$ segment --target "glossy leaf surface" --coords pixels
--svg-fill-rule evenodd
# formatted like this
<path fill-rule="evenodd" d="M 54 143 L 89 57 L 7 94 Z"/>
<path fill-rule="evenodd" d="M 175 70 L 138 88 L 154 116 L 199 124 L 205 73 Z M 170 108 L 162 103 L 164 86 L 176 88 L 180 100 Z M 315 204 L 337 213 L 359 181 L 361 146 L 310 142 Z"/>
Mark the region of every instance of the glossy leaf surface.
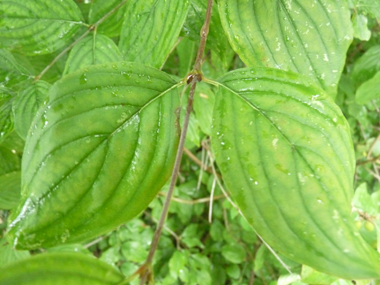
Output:
<path fill-rule="evenodd" d="M 345 278 L 378 278 L 380 274 L 380 256 L 360 236 L 350 218 L 353 180 L 355 161 L 348 125 L 340 110 L 324 91 L 296 74 L 274 69 L 242 69 L 228 74 L 219 80 L 221 85 L 215 101 L 212 137 L 212 145 L 225 182 L 244 216 L 268 244 L 276 250 L 301 263 L 311 266 L 320 271 Z"/>
<path fill-rule="evenodd" d="M 65 75 L 72 72 L 76 71 L 83 67 L 99 64 L 112 62 L 123 61 L 118 48 L 114 42 L 109 38 L 105 36 L 96 34 L 87 37 L 80 41 L 73 49 L 70 53 L 69 57 L 67 60 L 64 72 L 62 73 Z"/>
<path fill-rule="evenodd" d="M 75 253 L 46 253 L 37 255 L 11 264 L 3 268 L 0 277 L 0 285 L 11 284 L 31 284 L 61 285 L 65 284 L 80 285 L 84 284 L 93 285 L 97 284 L 101 285 L 106 284 L 117 284 L 123 280 L 123 276 L 113 267 L 92 257 L 86 255 Z"/>
<path fill-rule="evenodd" d="M 48 103 L 38 112 L 27 138 L 22 165 L 22 200 L 20 206 L 12 214 L 9 235 L 10 242 L 19 248 L 36 248 L 68 242 L 80 242 L 93 238 L 109 231 L 137 215 L 145 208 L 168 179 L 173 165 L 178 137 L 178 129 L 175 111 L 179 104 L 174 80 L 163 72 L 137 64 L 122 62 L 118 64 L 92 66 L 78 72 L 69 74 L 50 88 Z"/>
<path fill-rule="evenodd" d="M 82 23 L 82 15 L 77 5 L 71 0 L 54 1 L 46 0 L 25 1 L 23 0 L 5 0 L 0 2 L 0 13 L 2 16 L 0 27 L 0 46 L 7 47 L 29 55 L 46 53 L 50 53 L 64 46 L 75 34 Z"/>
<path fill-rule="evenodd" d="M 32 121 L 36 114 L 38 109 L 42 106 L 44 102 L 47 98 L 48 91 L 51 86 L 50 84 L 41 80 L 31 84 L 32 85 L 28 87 L 20 92 L 13 103 L 14 122 L 14 126 L 19 136 L 25 139 L 31 125 Z"/>
<path fill-rule="evenodd" d="M 189 0 L 148 0 L 144 1 L 132 0 L 127 2 L 125 17 L 120 37 L 119 47 L 123 55 L 125 60 L 139 62 L 158 68 L 162 66 L 175 44 L 177 40 L 188 11 L 189 4 Z"/>
<path fill-rule="evenodd" d="M 345 1 L 341 0 L 303 1 L 297 0 L 292 1 L 280 0 L 269 1 L 263 0 L 256 1 L 252 0 L 246 1 L 223 0 L 218 2 L 218 6 L 222 24 L 233 48 L 248 67 L 263 66 L 292 71 L 302 74 L 307 75 L 324 88 L 330 96 L 335 96 L 338 82 L 345 62 L 345 55 L 352 38 L 352 30 L 349 10 Z"/>

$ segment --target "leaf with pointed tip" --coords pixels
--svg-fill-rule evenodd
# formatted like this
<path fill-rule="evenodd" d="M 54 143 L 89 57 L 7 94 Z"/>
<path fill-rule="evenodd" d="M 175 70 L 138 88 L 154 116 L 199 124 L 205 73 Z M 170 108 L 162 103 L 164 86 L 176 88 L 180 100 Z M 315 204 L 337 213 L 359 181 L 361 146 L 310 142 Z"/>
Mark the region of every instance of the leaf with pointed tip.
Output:
<path fill-rule="evenodd" d="M 175 44 L 181 30 L 186 17 L 189 6 L 189 0 L 148 0 L 144 1 L 132 0 L 127 2 L 125 18 L 120 37 L 119 48 L 123 55 L 125 60 L 139 62 L 158 68 L 162 66 Z"/>
<path fill-rule="evenodd" d="M 360 85 L 360 86 L 357 90 L 355 96 L 355 102 L 359 104 L 365 104 L 380 97 L 380 71 L 378 71 L 372 78 Z"/>
<path fill-rule="evenodd" d="M 378 72 L 380 71 L 380 45 L 375 45 L 369 49 L 355 62 L 352 70 L 351 77 L 357 86 L 370 79 Z"/>
<path fill-rule="evenodd" d="M 44 101 L 47 97 L 47 93 L 51 85 L 44 81 L 41 80 L 34 83 L 30 86 L 20 92 L 13 102 L 14 124 L 15 129 L 19 136 L 25 140 L 33 119 L 36 114 L 38 109 L 42 106 Z"/>
<path fill-rule="evenodd" d="M 66 45 L 76 33 L 81 25 L 83 25 L 81 12 L 76 4 L 71 0 L 52 1 L 48 0 L 37 0 L 33 1 L 15 0 L 4 0 L 0 2 L 0 13 L 2 16 L 0 24 L 0 46 L 7 47 L 22 53 L 30 55 L 50 53 Z"/>
<path fill-rule="evenodd" d="M 114 37 L 119 36 L 124 18 L 125 8 L 126 5 L 124 4 L 97 27 L 97 32 L 108 36 L 109 37 Z M 110 0 L 106 1 L 98 0 L 93 0 L 89 13 L 89 21 L 92 25 L 95 23 L 119 5 L 123 0 Z"/>
<path fill-rule="evenodd" d="M 350 203 L 353 195 L 352 184 L 355 167 L 355 159 L 348 124 L 338 107 L 320 87 L 296 74 L 275 69 L 258 68 L 253 70 L 248 68 L 231 72 L 219 79 L 220 85 L 215 104 L 213 119 L 212 145 L 218 165 L 228 188 L 243 214 L 258 233 L 270 246 L 292 259 L 326 273 L 349 279 L 380 277 L 380 255 L 360 237 L 350 217 L 351 207 Z"/>
<path fill-rule="evenodd" d="M 345 56 L 353 35 L 349 9 L 345 0 L 338 0 L 304 1 L 298 0 L 289 1 L 277 0 L 270 1 L 264 0 L 250 0 L 246 1 L 222 0 L 218 2 L 219 13 L 223 27 L 228 36 L 231 46 L 248 67 L 261 66 L 270 67 L 297 72 L 308 76 L 324 88 L 330 96 L 335 97 L 337 86 L 345 61 Z"/>
<path fill-rule="evenodd" d="M 109 38 L 105 36 L 101 35 L 94 34 L 93 36 L 89 36 L 80 41 L 71 51 L 66 63 L 65 69 L 63 73 L 65 75 L 72 72 L 76 71 L 82 68 L 87 66 L 112 62 L 123 61 L 118 48 L 114 42 Z"/>
<path fill-rule="evenodd" d="M 86 69 L 68 75 L 53 85 L 49 93 L 49 102 L 40 110 L 35 118 L 27 138 L 22 163 L 22 196 L 20 206 L 12 213 L 8 236 L 16 248 L 30 248 L 48 247 L 67 242 L 82 242 L 108 232 L 132 218 L 145 209 L 170 176 L 175 156 L 179 135 L 176 112 L 179 102 L 176 82 L 165 73 L 149 67 L 134 63 L 121 62 L 117 64 L 91 66 Z"/>
<path fill-rule="evenodd" d="M 115 268 L 88 255 L 77 253 L 70 253 L 59 252 L 55 253 L 48 253 L 40 254 L 13 263 L 3 268 L 0 277 L 0 284 L 33 284 L 37 285 L 42 284 L 49 285 L 70 284 L 93 285 L 97 284 L 101 285 L 108 284 L 119 284 L 124 278 L 122 274 L 118 272 Z"/>

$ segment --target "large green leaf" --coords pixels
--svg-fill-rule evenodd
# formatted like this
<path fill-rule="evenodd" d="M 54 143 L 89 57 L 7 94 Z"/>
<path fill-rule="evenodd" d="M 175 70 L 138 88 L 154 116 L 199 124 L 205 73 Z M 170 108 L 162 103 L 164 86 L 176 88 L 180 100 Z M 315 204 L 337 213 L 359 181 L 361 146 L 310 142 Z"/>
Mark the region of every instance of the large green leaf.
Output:
<path fill-rule="evenodd" d="M 47 97 L 47 93 L 51 85 L 44 81 L 40 80 L 31 84 L 30 86 L 20 92 L 16 98 L 13 103 L 14 123 L 15 129 L 21 138 L 25 139 L 31 125 L 32 121 L 36 114 L 38 109 L 43 105 L 43 103 Z"/>
<path fill-rule="evenodd" d="M 107 232 L 137 215 L 145 208 L 168 179 L 173 165 L 178 139 L 178 125 L 175 111 L 179 104 L 175 81 L 163 72 L 138 64 L 123 62 L 116 64 L 91 66 L 86 69 L 70 74 L 59 81 L 49 91 L 49 101 L 37 114 L 27 138 L 22 165 L 22 201 L 19 207 L 12 213 L 9 233 L 9 238 L 17 248 L 35 248 L 69 242 L 79 242 L 90 239 Z"/>
<path fill-rule="evenodd" d="M 12 248 L 5 238 L 1 238 L 3 239 L 0 239 L 0 268 L 17 261 L 26 258 L 30 256 L 30 255 L 29 251 L 19 251 Z"/>
<path fill-rule="evenodd" d="M 123 55 L 125 60 L 139 62 L 153 66 L 158 68 L 162 66 L 176 42 L 186 17 L 189 6 L 189 0 L 148 0 L 144 1 L 132 0 L 127 2 L 125 18 L 120 37 L 119 47 Z"/>
<path fill-rule="evenodd" d="M 11 264 L 3 268 L 0 277 L 0 285 L 32 284 L 41 285 L 39 284 L 50 285 L 64 285 L 68 284 L 73 285 L 118 284 L 123 280 L 123 276 L 113 267 L 90 256 L 78 253 L 70 253 L 59 252 L 55 253 L 50 253 L 40 254 Z"/>
<path fill-rule="evenodd" d="M 118 48 L 114 42 L 109 38 L 105 36 L 101 35 L 94 34 L 87 37 L 80 41 L 72 50 L 66 63 L 65 69 L 63 73 L 65 75 L 71 72 L 79 70 L 79 69 L 87 66 L 118 61 L 122 61 L 122 59 Z"/>
<path fill-rule="evenodd" d="M 349 10 L 345 0 L 322 0 L 318 1 L 284 0 L 255 0 L 238 1 L 232 0 L 220 0 L 218 4 L 221 21 L 230 41 L 231 45 L 247 66 L 264 66 L 293 71 L 307 75 L 322 86 L 329 95 L 335 96 L 338 81 L 345 62 L 345 55 L 352 38 L 352 30 Z"/>
<path fill-rule="evenodd" d="M 268 244 L 285 255 L 301 263 L 311 266 L 320 271 L 345 278 L 380 278 L 380 257 L 376 251 L 363 241 L 350 218 L 353 179 L 355 164 L 353 149 L 348 125 L 340 110 L 325 92 L 320 88 L 296 74 L 274 69 L 257 68 L 237 70 L 221 78 L 213 116 L 212 146 L 225 182 L 244 216 Z"/>
<path fill-rule="evenodd" d="M 0 46 L 9 47 L 20 52 L 31 55 L 45 53 L 50 53 L 64 46 L 75 34 L 83 23 L 81 13 L 74 1 L 70 0 L 53 1 L 47 0 L 23 1 L 25 0 L 2 0 L 0 3 L 0 13 L 2 16 L 0 22 Z"/>
<path fill-rule="evenodd" d="M 125 5 L 123 5 L 116 11 L 98 26 L 97 31 L 99 33 L 104 34 L 110 37 L 114 37 L 119 36 L 122 25 L 124 19 Z M 89 13 L 89 20 L 92 25 L 103 17 L 122 2 L 124 0 L 109 0 L 105 1 L 101 0 L 92 0 L 91 7 Z"/>

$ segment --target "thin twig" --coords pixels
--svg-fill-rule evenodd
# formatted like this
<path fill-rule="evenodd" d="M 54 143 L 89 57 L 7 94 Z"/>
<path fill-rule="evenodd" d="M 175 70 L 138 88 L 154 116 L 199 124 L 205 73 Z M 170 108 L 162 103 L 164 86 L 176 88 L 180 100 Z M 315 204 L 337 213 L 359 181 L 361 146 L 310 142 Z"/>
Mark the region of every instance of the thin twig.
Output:
<path fill-rule="evenodd" d="M 209 0 L 207 8 L 205 22 L 201 30 L 201 39 L 196 60 L 193 71 L 191 76 L 192 80 L 187 83 L 191 83 L 191 87 L 188 100 L 184 122 L 181 134 L 174 165 L 169 188 L 158 225 L 155 232 L 149 253 L 144 265 L 140 267 L 142 270 L 140 283 L 141 285 L 146 284 L 147 281 L 153 281 L 152 272 L 152 261 L 157 248 L 162 231 L 168 212 L 171 199 L 178 175 L 179 170 L 183 153 L 184 146 L 190 115 L 192 108 L 195 90 L 198 81 L 202 80 L 201 69 L 202 63 L 201 61 L 204 51 L 207 39 L 211 17 L 211 13 L 213 0 Z"/>
<path fill-rule="evenodd" d="M 190 200 L 182 199 L 174 197 L 172 197 L 172 201 L 179 203 L 191 205 L 203 203 L 207 203 L 211 201 L 211 197 L 199 198 L 200 199 Z M 225 195 L 223 194 L 212 197 L 212 200 L 217 200 L 225 198 Z M 166 197 L 167 195 L 167 194 L 163 192 L 159 192 L 158 195 Z"/>
<path fill-rule="evenodd" d="M 55 57 L 53 61 L 47 66 L 45 68 L 38 76 L 36 76 L 34 81 L 36 81 L 40 80 L 45 73 L 64 55 L 71 49 L 80 41 L 84 38 L 92 31 L 96 30 L 99 25 L 103 22 L 116 11 L 128 1 L 126 0 L 125 0 L 121 2 L 121 3 L 111 10 L 94 24 L 89 27 L 87 31 L 78 38 L 71 44 L 67 47 L 59 54 Z"/>
<path fill-rule="evenodd" d="M 189 150 L 186 148 L 184 148 L 184 153 L 192 160 L 198 165 L 202 168 L 200 169 L 209 172 L 211 174 L 213 174 L 211 167 L 208 167 L 200 160 Z"/>

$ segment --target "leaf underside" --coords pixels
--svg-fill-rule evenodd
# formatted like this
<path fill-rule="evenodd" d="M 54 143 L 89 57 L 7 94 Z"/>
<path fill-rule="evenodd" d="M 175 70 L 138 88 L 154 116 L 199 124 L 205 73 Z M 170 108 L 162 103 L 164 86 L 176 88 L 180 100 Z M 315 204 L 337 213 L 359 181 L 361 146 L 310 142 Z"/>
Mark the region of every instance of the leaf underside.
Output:
<path fill-rule="evenodd" d="M 292 71 L 308 76 L 325 89 L 330 96 L 335 97 L 337 86 L 345 61 L 345 56 L 352 39 L 352 30 L 349 10 L 345 1 L 339 0 L 304 1 L 298 0 L 277 0 L 273 1 L 259 0 L 240 1 L 230 0 L 222 0 L 217 2 L 222 24 L 228 36 L 231 46 L 247 66 L 251 67 L 260 66 L 269 67 Z"/>
<path fill-rule="evenodd" d="M 380 274 L 380 262 L 378 254 L 362 240 L 350 219 L 350 204 L 353 192 L 352 185 L 355 163 L 349 127 L 340 110 L 323 90 L 295 74 L 273 69 L 242 69 L 228 74 L 219 80 L 221 85 L 215 101 L 212 137 L 212 145 L 225 182 L 244 216 L 257 232 L 270 246 L 298 262 L 311 266 L 323 272 L 345 278 L 378 278 Z"/>
<path fill-rule="evenodd" d="M 79 242 L 93 238 L 109 231 L 139 214 L 147 206 L 169 177 L 174 160 L 178 139 L 177 120 L 175 112 L 179 102 L 174 80 L 164 73 L 140 64 L 122 62 L 107 65 L 95 66 L 70 74 L 59 81 L 50 89 L 48 103 L 38 112 L 27 138 L 22 165 L 22 201 L 11 217 L 9 238 L 17 248 L 36 248 L 68 242 Z"/>

